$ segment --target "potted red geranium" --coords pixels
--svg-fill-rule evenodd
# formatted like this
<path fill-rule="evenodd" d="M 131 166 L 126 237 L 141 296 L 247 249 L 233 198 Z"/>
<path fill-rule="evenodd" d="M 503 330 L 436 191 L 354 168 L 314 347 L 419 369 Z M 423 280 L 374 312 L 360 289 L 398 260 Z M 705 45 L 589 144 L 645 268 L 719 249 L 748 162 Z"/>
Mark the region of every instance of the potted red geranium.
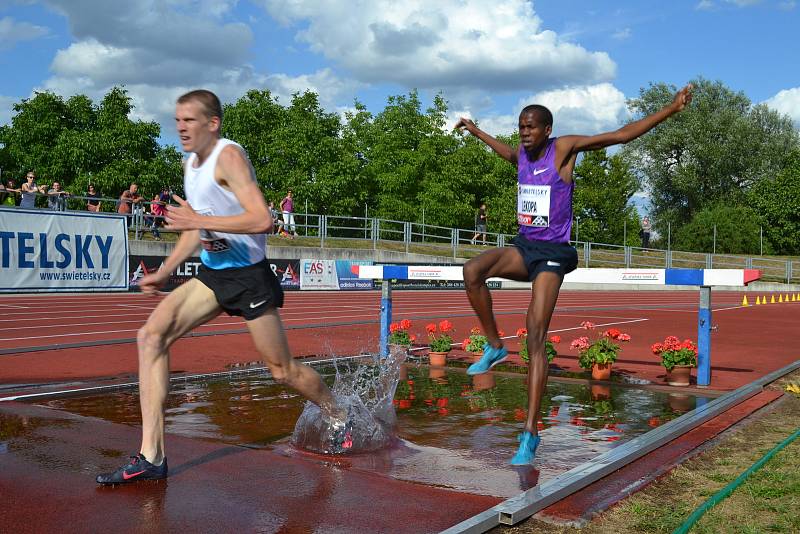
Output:
<path fill-rule="evenodd" d="M 388 337 L 388 342 L 391 354 L 404 353 L 410 348 L 413 342 L 416 341 L 416 336 L 410 333 L 411 321 L 407 319 L 404 319 L 399 322 L 393 323 L 390 324 L 390 333 Z"/>
<path fill-rule="evenodd" d="M 656 343 L 651 346 L 652 353 L 661 356 L 662 364 L 665 368 L 667 372 L 667 384 L 675 386 L 688 386 L 690 383 L 691 373 L 691 369 L 697 365 L 697 346 L 689 339 L 681 341 L 675 336 L 669 336 L 661 343 Z"/>
<path fill-rule="evenodd" d="M 429 361 L 431 366 L 445 366 L 446 358 L 452 347 L 453 340 L 450 334 L 453 330 L 453 326 L 451 322 L 447 320 L 443 320 L 438 323 L 431 323 L 426 326 L 429 342 Z"/>
<path fill-rule="evenodd" d="M 611 328 L 601 332 L 597 340 L 591 341 L 588 336 L 582 336 L 572 341 L 571 348 L 579 349 L 579 365 L 585 369 L 591 369 L 593 379 L 604 380 L 610 378 L 612 365 L 616 360 L 621 347 L 616 342 L 630 342 L 631 336 L 615 328 Z M 585 330 L 595 330 L 595 325 L 589 321 L 585 321 L 580 324 Z"/>

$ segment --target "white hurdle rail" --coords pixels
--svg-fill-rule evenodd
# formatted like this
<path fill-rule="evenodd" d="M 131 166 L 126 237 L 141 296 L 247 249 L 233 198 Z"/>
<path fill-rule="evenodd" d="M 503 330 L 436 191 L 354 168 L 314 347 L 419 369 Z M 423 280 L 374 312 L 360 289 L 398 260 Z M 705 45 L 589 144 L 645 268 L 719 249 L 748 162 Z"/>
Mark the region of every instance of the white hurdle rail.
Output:
<path fill-rule="evenodd" d="M 623 269 L 599 268 L 579 268 L 565 276 L 564 282 L 594 284 L 658 285 L 693 286 L 699 287 L 700 295 L 698 318 L 698 386 L 705 387 L 711 384 L 711 289 L 715 286 L 726 286 L 743 287 L 761 277 L 760 270 L 748 269 Z M 392 319 L 392 280 L 428 280 L 463 281 L 463 266 L 411 265 L 374 265 L 372 266 L 353 266 L 359 277 L 365 279 L 382 280 L 380 339 L 380 355 L 387 355 L 389 330 Z M 505 279 L 493 278 L 489 281 L 502 281 Z"/>

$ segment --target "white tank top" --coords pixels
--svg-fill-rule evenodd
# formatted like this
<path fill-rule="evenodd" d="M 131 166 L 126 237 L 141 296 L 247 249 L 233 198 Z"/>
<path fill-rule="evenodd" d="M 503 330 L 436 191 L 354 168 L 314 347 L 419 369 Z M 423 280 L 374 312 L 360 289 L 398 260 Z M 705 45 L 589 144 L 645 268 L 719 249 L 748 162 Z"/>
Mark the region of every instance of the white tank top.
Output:
<path fill-rule="evenodd" d="M 230 216 L 241 214 L 245 211 L 234 194 L 220 186 L 214 178 L 217 160 L 221 151 L 228 145 L 233 145 L 243 150 L 236 142 L 221 138 L 217 142 L 208 158 L 199 167 L 195 167 L 198 155 L 191 153 L 184 167 L 184 188 L 188 201 L 196 212 L 201 215 Z M 223 269 L 253 265 L 265 259 L 266 255 L 266 235 L 262 233 L 258 234 L 235 234 L 204 230 L 200 230 L 200 235 L 202 248 L 201 257 L 202 263 L 212 269 Z"/>

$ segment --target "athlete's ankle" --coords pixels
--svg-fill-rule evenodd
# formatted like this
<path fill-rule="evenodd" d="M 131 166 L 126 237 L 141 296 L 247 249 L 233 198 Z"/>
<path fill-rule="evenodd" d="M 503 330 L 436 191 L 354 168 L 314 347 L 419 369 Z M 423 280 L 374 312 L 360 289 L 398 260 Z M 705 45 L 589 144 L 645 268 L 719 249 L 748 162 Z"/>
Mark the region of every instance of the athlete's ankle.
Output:
<path fill-rule="evenodd" d="M 151 464 L 155 466 L 160 466 L 163 462 L 164 458 L 164 454 L 152 453 L 148 454 L 144 452 L 139 452 L 144 458 L 146 460 Z"/>

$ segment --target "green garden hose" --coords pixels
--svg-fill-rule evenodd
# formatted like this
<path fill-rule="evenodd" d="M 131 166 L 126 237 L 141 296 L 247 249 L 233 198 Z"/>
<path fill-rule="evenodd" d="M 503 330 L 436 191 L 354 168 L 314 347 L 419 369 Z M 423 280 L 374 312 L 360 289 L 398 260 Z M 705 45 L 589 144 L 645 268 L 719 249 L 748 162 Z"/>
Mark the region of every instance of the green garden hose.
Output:
<path fill-rule="evenodd" d="M 709 510 L 728 496 L 754 472 L 759 469 L 777 453 L 797 438 L 800 434 L 800 427 L 795 432 L 776 446 L 734 480 L 706 501 L 692 513 L 680 527 L 673 531 L 673 534 L 686 534 L 693 525 Z"/>

